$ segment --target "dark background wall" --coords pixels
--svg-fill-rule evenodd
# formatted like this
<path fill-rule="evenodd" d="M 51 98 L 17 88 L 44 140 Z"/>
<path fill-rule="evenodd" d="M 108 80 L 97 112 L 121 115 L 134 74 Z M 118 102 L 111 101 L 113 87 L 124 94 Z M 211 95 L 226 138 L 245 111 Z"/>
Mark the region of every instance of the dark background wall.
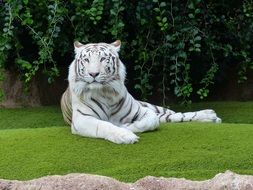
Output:
<path fill-rule="evenodd" d="M 68 85 L 67 77 L 68 73 L 68 67 L 61 67 L 60 70 L 60 76 L 56 78 L 54 84 L 49 84 L 46 76 L 42 74 L 37 75 L 31 83 L 29 87 L 29 91 L 27 93 L 24 89 L 24 83 L 20 80 L 20 76 L 17 72 L 11 71 L 13 72 L 7 71 L 5 73 L 6 78 L 4 84 L 2 84 L 5 93 L 5 97 L 4 101 L 0 103 L 0 106 L 7 107 L 15 107 L 49 105 L 59 105 L 61 96 L 63 92 L 64 92 Z M 220 81 L 213 86 L 211 90 L 210 96 L 205 100 L 212 101 L 248 101 L 253 100 L 253 73 L 248 73 L 248 80 L 241 84 L 238 83 L 237 78 L 237 72 L 232 70 L 231 70 L 224 80 Z M 154 88 L 153 90 L 153 94 L 148 101 L 154 104 L 161 105 L 162 103 L 162 94 L 158 90 Z M 132 93 L 137 100 L 142 98 L 134 91 L 132 83 L 135 82 L 128 78 L 126 85 L 131 93 Z M 173 92 L 167 93 L 168 104 L 177 103 L 178 101 Z M 194 99 L 195 102 L 202 101 L 196 96 Z"/>

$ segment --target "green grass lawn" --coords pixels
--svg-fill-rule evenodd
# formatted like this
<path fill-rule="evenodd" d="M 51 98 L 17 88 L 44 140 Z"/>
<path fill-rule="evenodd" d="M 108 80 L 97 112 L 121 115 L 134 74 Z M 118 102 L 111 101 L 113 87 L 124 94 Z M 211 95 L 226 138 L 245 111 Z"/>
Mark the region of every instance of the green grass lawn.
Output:
<path fill-rule="evenodd" d="M 201 123 L 173 123 L 161 125 L 160 129 L 154 132 L 140 134 L 140 142 L 132 145 L 117 145 L 104 140 L 87 138 L 71 135 L 70 128 L 63 123 L 60 110 L 56 107 L 25 108 L 23 109 L 0 109 L 0 178 L 11 179 L 31 179 L 47 175 L 72 173 L 80 172 L 104 175 L 128 182 L 132 182 L 147 175 L 172 177 L 184 177 L 190 179 L 205 179 L 210 178 L 219 172 L 223 172 L 229 170 L 243 174 L 253 174 L 253 102 L 217 102 L 213 103 L 192 104 L 191 110 L 202 108 L 212 108 L 216 110 L 219 115 L 223 120 L 223 124 Z M 185 108 L 175 106 L 171 107 L 178 111 L 185 110 Z"/>

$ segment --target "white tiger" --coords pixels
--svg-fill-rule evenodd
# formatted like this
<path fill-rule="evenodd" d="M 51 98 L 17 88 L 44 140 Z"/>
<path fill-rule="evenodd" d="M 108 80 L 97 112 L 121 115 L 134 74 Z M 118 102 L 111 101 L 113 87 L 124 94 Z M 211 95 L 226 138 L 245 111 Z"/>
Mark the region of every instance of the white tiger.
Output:
<path fill-rule="evenodd" d="M 61 104 L 64 120 L 71 125 L 71 129 L 72 133 L 87 137 L 102 138 L 118 144 L 129 144 L 137 142 L 139 138 L 135 133 L 154 130 L 159 127 L 159 122 L 176 122 L 191 121 L 214 122 L 218 123 L 222 121 L 213 110 L 205 110 L 193 112 L 181 113 L 175 113 L 174 111 L 147 103 L 135 100 L 128 92 L 124 84 L 126 72 L 125 67 L 119 58 L 118 53 L 120 49 L 121 42 L 118 40 L 111 44 L 103 43 L 94 43 L 84 45 L 79 42 L 74 42 L 75 52 L 75 58 L 70 66 L 68 78 L 69 86 L 62 96 Z"/>

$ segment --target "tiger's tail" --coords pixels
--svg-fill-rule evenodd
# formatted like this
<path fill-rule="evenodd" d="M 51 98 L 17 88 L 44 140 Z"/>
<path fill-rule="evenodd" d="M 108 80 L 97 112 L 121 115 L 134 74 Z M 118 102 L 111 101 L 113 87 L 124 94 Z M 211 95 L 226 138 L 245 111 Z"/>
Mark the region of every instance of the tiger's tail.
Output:
<path fill-rule="evenodd" d="M 221 119 L 216 115 L 215 111 L 214 111 L 210 109 L 202 110 L 198 111 L 181 113 L 182 112 L 177 112 L 177 113 L 167 108 L 162 107 L 150 104 L 151 103 L 143 102 L 139 101 L 139 102 L 143 107 L 147 107 L 155 112 L 159 118 L 159 120 L 161 123 L 168 122 L 177 122 L 194 121 L 211 122 L 220 123 L 221 121 Z"/>
<path fill-rule="evenodd" d="M 67 124 L 71 125 L 72 119 L 72 105 L 71 100 L 69 87 L 68 87 L 63 94 L 61 98 L 61 108 L 64 120 Z"/>

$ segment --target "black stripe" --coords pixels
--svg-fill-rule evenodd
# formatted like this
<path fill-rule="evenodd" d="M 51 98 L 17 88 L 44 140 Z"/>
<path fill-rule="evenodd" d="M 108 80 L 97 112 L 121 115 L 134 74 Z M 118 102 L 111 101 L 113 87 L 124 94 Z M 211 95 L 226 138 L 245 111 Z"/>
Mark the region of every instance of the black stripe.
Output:
<path fill-rule="evenodd" d="M 120 122 L 122 122 L 122 120 L 126 118 L 130 113 L 132 109 L 132 101 L 129 109 L 127 113 L 122 117 L 121 116 Z"/>
<path fill-rule="evenodd" d="M 83 112 L 78 109 L 77 108 L 77 112 L 78 112 L 83 115 L 85 116 L 89 116 L 94 117 L 92 115 L 83 113 Z"/>
<path fill-rule="evenodd" d="M 168 114 L 166 117 L 166 121 L 169 122 L 171 122 L 171 119 L 170 121 L 169 116 L 172 114 Z"/>
<path fill-rule="evenodd" d="M 78 58 L 78 63 L 77 61 L 78 65 L 77 63 L 78 67 L 78 76 L 81 76 L 81 66 L 80 62 L 81 62 Z"/>
<path fill-rule="evenodd" d="M 122 98 L 118 103 L 117 108 L 116 106 L 117 110 L 112 113 L 111 116 L 115 115 L 117 112 L 118 114 L 118 112 L 122 107 L 125 101 L 125 98 Z"/>
<path fill-rule="evenodd" d="M 91 49 L 93 48 L 93 44 L 87 44 L 87 45 L 85 45 L 85 47 L 84 46 L 81 52 L 82 55 L 84 53 L 85 54 L 85 52 L 87 53 L 88 51 L 91 51 Z M 84 51 L 86 51 L 84 52 Z"/>
<path fill-rule="evenodd" d="M 95 102 L 104 113 L 107 117 L 108 118 L 109 118 L 106 112 L 103 107 L 98 101 L 93 98 L 90 99 L 94 102 Z"/>
<path fill-rule="evenodd" d="M 144 107 L 148 107 L 146 103 L 140 102 L 139 103 Z"/>
<path fill-rule="evenodd" d="M 110 108 L 107 104 L 103 102 L 98 102 L 103 105 L 108 109 L 110 109 Z M 103 95 L 101 95 L 104 99 L 108 98 Z"/>
<path fill-rule="evenodd" d="M 183 118 L 182 116 L 180 123 L 181 121 L 182 123 L 185 116 L 183 112 L 182 114 Z"/>
<path fill-rule="evenodd" d="M 196 111 L 194 115 L 189 121 L 191 121 L 196 117 L 197 113 Z"/>
<path fill-rule="evenodd" d="M 164 116 L 166 113 L 161 114 L 159 117 L 159 121 L 160 119 L 160 118 Z"/>
<path fill-rule="evenodd" d="M 105 44 L 99 44 L 99 46 L 104 48 L 107 49 L 109 48 L 109 45 Z"/>
<path fill-rule="evenodd" d="M 138 109 L 133 118 L 131 122 L 132 123 L 138 118 L 140 110 L 140 107 L 138 107 Z"/>
<path fill-rule="evenodd" d="M 71 122 L 72 118 L 71 119 L 72 114 L 71 116 L 67 114 L 65 114 L 65 116 L 68 120 L 69 121 Z"/>
<path fill-rule="evenodd" d="M 120 104 L 121 104 L 121 103 L 124 99 L 125 98 L 121 98 L 117 103 L 110 105 L 112 107 L 116 106 Z"/>
<path fill-rule="evenodd" d="M 90 106 L 86 104 L 83 102 L 82 103 L 89 108 L 97 115 L 99 119 L 101 119 L 100 115 Z"/>
<path fill-rule="evenodd" d="M 115 57 L 112 56 L 113 66 L 113 70 L 112 74 L 115 74 L 116 69 L 115 68 L 116 64 L 115 61 Z"/>
<path fill-rule="evenodd" d="M 157 106 L 153 105 L 151 105 L 155 108 L 156 112 L 156 113 L 160 113 L 160 112 Z"/>
<path fill-rule="evenodd" d="M 140 119 L 139 117 L 139 120 L 142 120 L 145 115 L 146 117 L 147 112 L 147 110 Z"/>

